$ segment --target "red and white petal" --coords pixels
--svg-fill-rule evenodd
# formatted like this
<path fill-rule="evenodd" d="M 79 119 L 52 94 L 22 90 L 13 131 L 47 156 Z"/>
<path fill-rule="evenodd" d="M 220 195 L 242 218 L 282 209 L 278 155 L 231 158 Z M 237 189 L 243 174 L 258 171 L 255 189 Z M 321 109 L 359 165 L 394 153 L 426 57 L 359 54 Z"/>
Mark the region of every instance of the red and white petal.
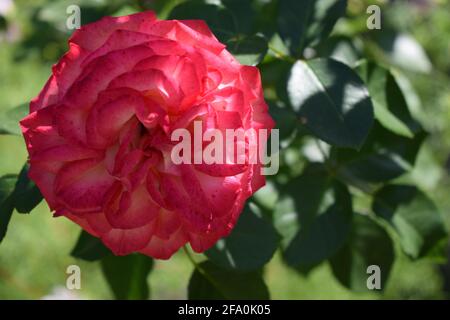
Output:
<path fill-rule="evenodd" d="M 114 179 L 108 172 L 103 162 L 99 159 L 86 159 L 68 163 L 61 168 L 56 177 L 55 184 L 55 192 L 58 198 L 59 202 L 65 205 L 69 211 L 78 213 L 99 211 L 102 209 L 103 199 L 107 191 L 113 183 Z"/>
<path fill-rule="evenodd" d="M 105 207 L 105 214 L 108 221 L 114 228 L 127 229 L 132 229 L 149 223 L 157 217 L 161 207 L 151 200 L 150 196 L 147 191 L 145 186 L 142 185 L 135 190 L 131 192 L 123 190 L 117 198 L 113 198 Z"/>
<path fill-rule="evenodd" d="M 148 245 L 143 249 L 139 251 L 141 253 L 157 259 L 168 259 L 177 251 L 188 241 L 188 237 L 181 227 L 171 235 L 169 239 L 162 239 L 157 236 L 153 236 L 150 241 Z"/>
<path fill-rule="evenodd" d="M 179 229 L 181 225 L 181 221 L 177 213 L 173 211 L 169 211 L 164 209 L 161 209 L 155 221 L 155 236 L 161 239 L 169 240 L 174 233 Z"/>
<path fill-rule="evenodd" d="M 47 81 L 44 87 L 39 95 L 32 99 L 30 103 L 30 112 L 34 112 L 47 106 L 57 103 L 58 99 L 58 89 L 57 80 L 53 74 Z"/>
<path fill-rule="evenodd" d="M 75 108 L 88 109 L 94 104 L 97 99 L 99 92 L 105 90 L 111 81 L 120 75 L 130 70 L 139 62 L 152 54 L 152 50 L 146 46 L 141 45 L 111 52 L 94 60 L 85 67 L 90 71 L 85 74 L 82 79 L 76 81 L 68 91 L 64 98 L 65 104 L 69 107 Z"/>
<path fill-rule="evenodd" d="M 96 22 L 82 26 L 80 29 L 76 30 L 70 39 L 69 42 L 75 43 L 89 51 L 94 51 L 104 44 L 113 32 L 119 29 L 141 32 L 145 32 L 156 20 L 156 15 L 151 11 L 144 12 L 120 17 L 105 17 Z"/>
<path fill-rule="evenodd" d="M 55 178 L 55 174 L 47 171 L 46 168 L 39 164 L 34 164 L 30 166 L 28 174 L 29 178 L 36 183 L 37 186 L 48 204 L 51 210 L 54 210 L 60 207 L 58 199 L 55 194 L 54 190 Z"/>
<path fill-rule="evenodd" d="M 116 255 L 125 255 L 144 249 L 148 244 L 152 236 L 154 229 L 154 223 L 150 223 L 134 229 L 112 229 L 106 233 L 101 235 L 101 238 L 105 245 Z"/>

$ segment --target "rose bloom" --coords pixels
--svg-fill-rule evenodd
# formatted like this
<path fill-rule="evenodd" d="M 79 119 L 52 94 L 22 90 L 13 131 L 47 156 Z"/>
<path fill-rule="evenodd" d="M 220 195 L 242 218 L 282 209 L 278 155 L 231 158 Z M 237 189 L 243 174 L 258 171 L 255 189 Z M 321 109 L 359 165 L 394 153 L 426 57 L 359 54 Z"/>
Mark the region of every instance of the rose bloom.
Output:
<path fill-rule="evenodd" d="M 157 20 L 152 11 L 117 18 L 107 17 L 76 30 L 69 41 L 69 50 L 52 69 L 52 74 L 40 94 L 30 102 L 30 114 L 20 122 L 29 154 L 30 169 L 29 176 L 38 186 L 55 216 L 65 216 L 80 225 L 84 230 L 97 237 L 118 256 L 138 252 L 158 259 L 167 259 L 182 246 L 189 242 L 194 251 L 201 252 L 211 247 L 220 238 L 228 235 L 235 225 L 247 198 L 266 183 L 260 171 L 261 164 L 174 164 L 171 160 L 171 151 L 176 142 L 171 141 L 171 132 L 178 128 L 192 129 L 192 121 L 202 121 L 203 129 L 271 129 L 274 125 L 264 101 L 259 71 L 254 67 L 240 65 L 237 61 L 213 35 L 203 20 Z"/>

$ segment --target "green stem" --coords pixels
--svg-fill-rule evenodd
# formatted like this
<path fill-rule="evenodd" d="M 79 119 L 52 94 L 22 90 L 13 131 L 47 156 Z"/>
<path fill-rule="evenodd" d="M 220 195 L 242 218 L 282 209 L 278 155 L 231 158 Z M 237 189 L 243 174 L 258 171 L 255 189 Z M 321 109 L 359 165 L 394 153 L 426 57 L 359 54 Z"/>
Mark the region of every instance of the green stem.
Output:
<path fill-rule="evenodd" d="M 268 48 L 274 53 L 277 58 L 293 63 L 297 62 L 295 61 L 297 60 L 290 56 L 285 54 L 272 46 L 269 44 L 268 43 Z"/>
<path fill-rule="evenodd" d="M 200 271 L 201 269 L 198 264 L 193 258 L 191 254 L 187 248 L 185 244 L 183 247 L 183 249 L 190 262 L 193 264 L 194 268 Z"/>
<path fill-rule="evenodd" d="M 187 248 L 186 245 L 182 247 L 185 253 L 188 258 L 188 260 L 192 263 L 194 267 L 198 272 L 204 276 L 204 278 L 208 280 L 212 285 L 214 287 L 219 291 L 226 300 L 227 298 L 223 292 L 221 291 L 220 287 L 217 283 L 201 266 L 196 262 Z"/>

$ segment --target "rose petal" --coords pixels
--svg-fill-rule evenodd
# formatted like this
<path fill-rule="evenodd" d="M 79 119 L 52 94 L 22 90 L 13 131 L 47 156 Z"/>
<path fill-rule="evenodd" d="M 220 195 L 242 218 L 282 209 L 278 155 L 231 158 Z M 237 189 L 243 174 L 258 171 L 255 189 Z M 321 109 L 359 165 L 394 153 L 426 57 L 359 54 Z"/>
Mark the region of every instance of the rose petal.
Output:
<path fill-rule="evenodd" d="M 107 233 L 102 235 L 101 238 L 105 245 L 116 255 L 126 255 L 136 251 L 142 250 L 145 246 L 146 247 L 150 240 L 154 229 L 154 223 L 150 223 L 139 227 L 138 228 L 125 230 L 121 229 L 112 229 Z"/>
<path fill-rule="evenodd" d="M 99 159 L 86 159 L 68 163 L 61 168 L 56 177 L 55 184 L 55 192 L 59 201 L 65 205 L 72 212 L 80 213 L 98 211 L 102 210 L 103 199 L 107 191 L 114 181 L 113 177 L 108 173 L 103 162 Z"/>
<path fill-rule="evenodd" d="M 156 15 L 151 11 L 145 11 L 147 12 L 138 13 L 126 16 L 118 17 L 104 17 L 99 21 L 85 25 L 75 31 L 69 41 L 70 42 L 75 43 L 89 51 L 93 51 L 100 47 L 109 37 L 113 32 L 119 29 L 143 32 L 151 26 L 156 20 Z"/>
<path fill-rule="evenodd" d="M 135 190 L 131 192 L 123 190 L 117 198 L 113 198 L 106 204 L 105 209 L 106 218 L 114 228 L 127 229 L 132 229 L 147 224 L 154 219 L 158 215 L 160 208 L 157 204 L 152 201 L 144 185 L 142 185 Z"/>
<path fill-rule="evenodd" d="M 186 234 L 181 227 L 177 232 L 173 233 L 169 239 L 160 239 L 159 237 L 155 236 L 152 237 L 149 244 L 143 249 L 139 251 L 139 252 L 157 259 L 168 259 L 181 247 L 186 243 L 188 239 Z"/>

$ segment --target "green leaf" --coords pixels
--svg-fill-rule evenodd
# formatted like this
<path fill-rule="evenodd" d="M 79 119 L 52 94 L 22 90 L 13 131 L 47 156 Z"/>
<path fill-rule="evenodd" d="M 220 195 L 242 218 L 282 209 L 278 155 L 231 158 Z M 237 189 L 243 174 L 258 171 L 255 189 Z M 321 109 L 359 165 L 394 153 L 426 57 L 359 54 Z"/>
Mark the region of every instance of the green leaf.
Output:
<path fill-rule="evenodd" d="M 281 36 L 288 46 L 293 55 L 298 56 L 305 47 L 317 45 L 323 39 L 327 37 L 332 30 L 337 20 L 345 14 L 347 0 L 279 0 L 278 28 Z"/>
<path fill-rule="evenodd" d="M 170 13 L 170 12 L 175 6 L 181 2 L 181 0 L 137 0 L 138 4 L 141 8 L 143 10 L 151 10 L 155 12 L 157 14 L 158 18 L 162 20 L 167 18 Z"/>
<path fill-rule="evenodd" d="M 87 231 L 82 230 L 80 234 L 76 244 L 71 253 L 71 256 L 88 261 L 94 261 L 99 260 L 106 256 L 111 254 L 111 251 L 107 247 L 103 245 L 102 241 L 98 238 L 93 236 L 86 232 Z"/>
<path fill-rule="evenodd" d="M 132 254 L 127 256 L 120 256 L 108 255 L 101 260 L 101 265 L 103 273 L 116 299 L 127 299 L 131 300 L 138 299 L 143 300 L 148 298 L 149 294 L 149 289 L 147 281 L 147 277 L 151 270 L 153 265 L 153 260 L 146 256 L 139 254 Z"/>
<path fill-rule="evenodd" d="M 271 96 L 270 98 L 278 100 L 277 102 L 283 102 L 287 106 L 289 106 L 289 100 L 286 85 L 292 67 L 292 63 L 283 60 L 277 59 L 270 60 L 272 61 L 262 63 L 258 68 L 260 69 L 262 77 L 263 86 L 266 92 L 273 91 L 272 95 L 274 95 L 277 97 Z"/>
<path fill-rule="evenodd" d="M 237 26 L 239 33 L 243 33 L 248 34 L 252 32 L 257 12 L 255 10 L 253 4 L 253 0 L 221 0 L 221 2 L 226 8 L 230 10 L 235 18 Z"/>
<path fill-rule="evenodd" d="M 276 127 L 279 131 L 279 137 L 281 145 L 283 148 L 289 145 L 295 137 L 297 132 L 298 124 L 298 120 L 296 115 L 290 108 L 286 107 L 282 107 L 277 100 L 268 100 L 269 110 L 271 117 L 275 120 Z"/>
<path fill-rule="evenodd" d="M 229 236 L 218 241 L 214 247 L 205 252 L 206 256 L 214 263 L 219 266 L 229 270 L 246 271 L 258 269 L 264 266 L 272 257 L 277 248 L 277 235 L 275 230 L 271 224 L 265 220 L 259 208 L 253 203 L 248 203 L 241 214 L 237 224 Z"/>
<path fill-rule="evenodd" d="M 396 81 L 396 80 L 390 71 L 372 62 L 362 61 L 356 68 L 356 70 L 368 86 L 369 91 L 374 105 L 375 116 L 384 127 L 397 134 L 410 138 L 412 138 L 416 132 L 420 131 L 420 125 L 412 118 L 402 91 Z"/>
<path fill-rule="evenodd" d="M 417 93 L 409 79 L 399 70 L 391 68 L 391 73 L 395 80 L 398 86 L 402 93 L 409 110 L 413 116 L 420 120 L 423 116 L 423 112 L 424 112 L 421 101 Z"/>
<path fill-rule="evenodd" d="M 227 48 L 240 63 L 244 65 L 256 66 L 262 61 L 267 52 L 268 48 L 267 40 L 263 36 L 259 35 L 252 35 L 254 36 L 249 36 L 233 38 L 229 40 L 226 44 Z"/>
<path fill-rule="evenodd" d="M 237 34 L 237 27 L 232 13 L 224 7 L 211 4 L 206 4 L 201 1 L 188 1 L 177 6 L 172 10 L 169 16 L 169 19 L 187 20 L 198 19 L 204 20 L 217 38 L 223 43 L 225 43 Z"/>
<path fill-rule="evenodd" d="M 375 213 L 390 223 L 396 231 L 399 236 L 402 247 L 406 254 L 413 258 L 420 258 L 427 255 L 440 242 L 447 237 L 447 231 L 442 217 L 438 209 L 432 200 L 414 186 L 402 185 L 387 185 L 376 193 L 372 207 Z"/>
<path fill-rule="evenodd" d="M 370 291 L 367 286 L 368 279 L 374 272 L 367 268 L 374 265 L 379 267 L 380 274 L 380 290 L 384 289 L 394 261 L 395 253 L 393 243 L 387 232 L 377 223 L 372 219 L 367 216 L 355 213 L 351 234 L 346 244 L 330 260 L 333 273 L 342 285 L 355 291 L 364 292 Z"/>
<path fill-rule="evenodd" d="M 388 181 L 397 178 L 409 170 L 413 167 L 420 148 L 426 136 L 425 132 L 421 131 L 415 135 L 412 139 L 402 136 L 397 135 L 386 129 L 377 121 L 376 121 L 363 147 L 359 152 L 352 150 L 348 150 L 333 148 L 331 154 L 333 161 L 337 163 L 337 175 L 348 183 L 365 191 L 374 191 L 376 184 Z"/>
<path fill-rule="evenodd" d="M 8 110 L 7 110 L 0 114 L 0 134 L 21 135 L 21 131 L 19 121 L 25 117 L 28 113 L 29 109 L 28 104 L 23 104 L 19 106 Z"/>
<path fill-rule="evenodd" d="M 269 294 L 268 289 L 263 279 L 260 271 L 246 272 L 242 273 L 221 268 L 208 261 L 199 264 L 194 271 L 190 279 L 188 287 L 188 298 L 193 300 L 222 299 L 245 300 L 249 299 L 254 300 L 269 299 Z"/>
<path fill-rule="evenodd" d="M 256 8 L 257 14 L 254 20 L 253 31 L 262 32 L 267 38 L 271 38 L 277 31 L 277 25 L 278 5 L 277 1 L 271 1 L 259 0 L 255 1 L 253 0 L 252 7 Z"/>
<path fill-rule="evenodd" d="M 300 176 L 289 181 L 280 191 L 280 195 L 274 210 L 274 224 L 276 229 L 283 237 L 283 247 L 285 247 L 290 243 L 297 233 L 301 226 L 310 224 L 314 221 L 319 210 L 325 194 L 330 185 L 330 180 L 327 172 L 323 165 L 314 163 L 307 167 Z"/>
<path fill-rule="evenodd" d="M 23 167 L 20 173 L 15 187 L 14 196 L 14 203 L 16 210 L 20 213 L 29 213 L 42 201 L 43 197 L 40 191 L 33 181 L 30 180 L 28 176 L 29 165 L 27 162 Z"/>
<path fill-rule="evenodd" d="M 280 194 L 280 198 L 275 208 L 274 217 L 275 227 L 282 236 L 282 250 L 285 261 L 291 266 L 298 268 L 302 268 L 317 264 L 332 256 L 340 247 L 346 239 L 350 230 L 352 211 L 351 198 L 345 186 L 335 181 L 331 180 L 322 165 L 314 164 L 305 169 L 302 175 L 288 183 Z"/>
<path fill-rule="evenodd" d="M 308 61 L 298 61 L 293 66 L 287 84 L 287 89 L 290 102 L 293 108 L 301 118 L 301 122 L 316 136 L 328 143 L 340 147 L 346 147 L 358 149 L 362 146 L 369 132 L 373 122 L 373 107 L 367 89 L 362 81 L 354 71 L 342 63 L 329 59 L 315 59 Z"/>
<path fill-rule="evenodd" d="M 383 30 L 385 32 L 375 33 L 380 36 L 376 40 L 383 50 L 386 57 L 390 64 L 393 64 L 410 71 L 424 73 L 429 73 L 432 69 L 432 64 L 420 43 L 413 37 L 411 35 L 390 30 Z"/>
<path fill-rule="evenodd" d="M 12 196 L 17 179 L 17 175 L 7 175 L 0 177 L 0 243 L 6 234 L 8 225 L 12 214 L 14 209 L 13 197 Z"/>
<path fill-rule="evenodd" d="M 316 49 L 318 57 L 328 57 L 352 67 L 361 59 L 361 51 L 358 40 L 350 37 L 342 36 L 331 36 L 326 41 L 321 43 Z"/>
<path fill-rule="evenodd" d="M 316 220 L 307 228 L 299 232 L 284 251 L 284 258 L 289 265 L 296 266 L 304 266 L 313 265 L 321 262 L 335 253 L 343 243 L 347 237 L 350 228 L 350 224 L 347 216 L 351 213 L 347 204 L 345 207 L 335 203 L 324 212 L 318 216 Z"/>

